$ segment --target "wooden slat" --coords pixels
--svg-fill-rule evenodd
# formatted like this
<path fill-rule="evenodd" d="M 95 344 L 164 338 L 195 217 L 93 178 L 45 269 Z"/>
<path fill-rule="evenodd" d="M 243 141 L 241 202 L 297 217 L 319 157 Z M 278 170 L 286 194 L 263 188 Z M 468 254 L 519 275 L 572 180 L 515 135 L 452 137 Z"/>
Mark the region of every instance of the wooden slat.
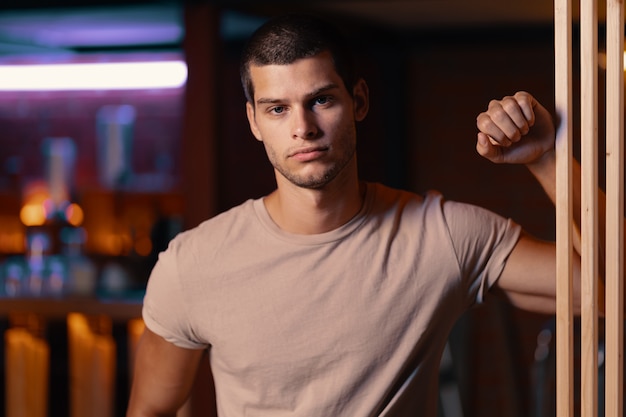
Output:
<path fill-rule="evenodd" d="M 557 115 L 560 120 L 556 140 L 557 187 L 556 206 L 556 231 L 557 249 L 556 272 L 557 276 L 556 325 L 557 330 L 556 345 L 556 414 L 561 417 L 573 417 L 574 376 L 573 371 L 573 324 L 572 301 L 572 227 L 573 223 L 572 206 L 572 117 L 573 113 L 572 96 L 572 11 L 570 0 L 555 0 L 555 31 L 555 103 Z"/>
<path fill-rule="evenodd" d="M 597 0 L 582 0 L 580 11 L 580 50 L 581 88 L 581 229 L 582 237 L 581 274 L 581 417 L 596 417 L 598 412 L 598 288 L 597 284 L 598 268 L 598 117 L 597 23 Z"/>
<path fill-rule="evenodd" d="M 623 114 L 624 110 L 623 94 L 624 90 L 623 54 L 624 46 L 624 8 L 622 0 L 607 0 L 607 30 L 606 111 L 606 285 L 606 334 L 605 339 L 606 353 L 605 410 L 607 416 L 623 416 L 623 318 L 624 288 L 622 279 L 624 275 L 624 240 L 623 223 L 624 201 L 624 152 L 623 148 L 624 132 Z"/>

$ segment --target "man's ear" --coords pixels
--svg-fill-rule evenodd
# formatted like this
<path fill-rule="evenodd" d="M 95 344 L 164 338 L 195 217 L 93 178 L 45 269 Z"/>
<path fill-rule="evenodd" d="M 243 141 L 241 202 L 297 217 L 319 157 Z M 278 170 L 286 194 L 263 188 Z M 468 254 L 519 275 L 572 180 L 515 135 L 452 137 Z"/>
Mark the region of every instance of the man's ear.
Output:
<path fill-rule="evenodd" d="M 262 138 L 259 130 L 255 120 L 255 110 L 253 106 L 250 102 L 246 102 L 246 110 L 247 118 L 249 123 L 250 129 L 252 133 L 258 141 L 262 141 Z"/>
<path fill-rule="evenodd" d="M 364 79 L 360 78 L 356 83 L 353 88 L 353 92 L 354 114 L 356 121 L 362 121 L 366 116 L 369 110 L 369 89 Z"/>

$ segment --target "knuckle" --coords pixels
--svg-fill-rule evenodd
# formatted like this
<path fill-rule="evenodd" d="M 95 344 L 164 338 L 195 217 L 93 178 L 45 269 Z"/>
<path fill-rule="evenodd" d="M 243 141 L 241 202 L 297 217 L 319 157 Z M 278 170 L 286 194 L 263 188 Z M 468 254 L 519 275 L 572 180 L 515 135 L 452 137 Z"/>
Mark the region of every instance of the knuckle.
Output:
<path fill-rule="evenodd" d="M 482 131 L 488 129 L 490 124 L 491 124 L 491 118 L 487 115 L 485 113 L 481 113 L 477 118 L 477 127 Z"/>
<path fill-rule="evenodd" d="M 502 107 L 503 107 L 505 111 L 509 112 L 517 108 L 518 104 L 517 99 L 516 101 L 514 97 L 508 96 L 503 99 L 502 103 Z"/>

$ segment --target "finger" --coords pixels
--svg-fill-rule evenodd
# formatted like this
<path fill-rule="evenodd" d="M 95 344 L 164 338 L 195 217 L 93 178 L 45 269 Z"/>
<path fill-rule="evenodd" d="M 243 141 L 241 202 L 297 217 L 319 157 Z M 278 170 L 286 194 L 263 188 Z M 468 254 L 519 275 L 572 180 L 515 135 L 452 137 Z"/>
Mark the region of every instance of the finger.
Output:
<path fill-rule="evenodd" d="M 510 97 L 506 97 L 501 100 L 492 102 L 489 107 L 488 112 L 492 121 L 499 128 L 510 143 L 516 142 L 521 138 L 522 134 L 520 127 L 526 126 L 524 119 L 523 114 L 516 101 Z M 496 136 L 496 138 L 502 145 L 508 145 L 501 141 Z"/>
<path fill-rule="evenodd" d="M 508 118 L 504 118 L 499 114 L 500 108 L 494 110 L 494 105 L 490 104 L 490 109 L 486 112 L 479 114 L 477 118 L 477 124 L 478 130 L 488 136 L 494 145 L 496 144 L 502 146 L 510 146 L 512 142 L 509 136 L 505 131 L 506 128 L 510 131 L 514 130 L 514 124 Z"/>
<path fill-rule="evenodd" d="M 494 113 L 494 117 L 497 117 L 501 128 L 513 143 L 520 140 L 522 136 L 529 132 L 529 128 L 528 123 L 519 102 L 513 97 L 508 96 L 499 101 L 495 107 Z"/>
<path fill-rule="evenodd" d="M 505 97 L 501 102 L 502 109 L 506 114 L 511 123 L 516 127 L 508 126 L 506 127 L 512 130 L 508 131 L 505 130 L 513 142 L 519 141 L 523 135 L 525 135 L 530 131 L 529 118 L 533 118 L 532 106 L 528 104 L 527 100 L 525 100 L 525 96 L 522 96 L 522 100 L 518 100 L 518 96 L 513 97 Z"/>
<path fill-rule="evenodd" d="M 531 94 L 524 91 L 520 91 L 515 94 L 515 98 L 518 102 L 521 109 L 528 124 L 531 127 L 535 124 L 535 108 L 539 103 Z"/>
<path fill-rule="evenodd" d="M 502 147 L 492 138 L 485 134 L 480 131 L 477 136 L 477 140 L 476 149 L 479 154 L 483 157 L 495 163 L 501 162 L 502 156 Z"/>

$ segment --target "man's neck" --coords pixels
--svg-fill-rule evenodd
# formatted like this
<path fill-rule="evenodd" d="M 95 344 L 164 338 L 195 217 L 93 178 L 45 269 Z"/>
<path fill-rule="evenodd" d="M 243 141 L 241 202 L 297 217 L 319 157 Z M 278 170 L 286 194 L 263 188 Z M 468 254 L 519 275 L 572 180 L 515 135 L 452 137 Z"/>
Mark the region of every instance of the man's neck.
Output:
<path fill-rule="evenodd" d="M 306 189 L 292 185 L 280 184 L 275 191 L 265 198 L 264 202 L 269 214 L 275 223 L 282 229 L 288 232 L 298 234 L 317 234 L 327 232 L 336 229 L 349 221 L 361 210 L 365 196 L 366 185 L 355 179 L 339 184 L 331 184 L 321 189 Z"/>

